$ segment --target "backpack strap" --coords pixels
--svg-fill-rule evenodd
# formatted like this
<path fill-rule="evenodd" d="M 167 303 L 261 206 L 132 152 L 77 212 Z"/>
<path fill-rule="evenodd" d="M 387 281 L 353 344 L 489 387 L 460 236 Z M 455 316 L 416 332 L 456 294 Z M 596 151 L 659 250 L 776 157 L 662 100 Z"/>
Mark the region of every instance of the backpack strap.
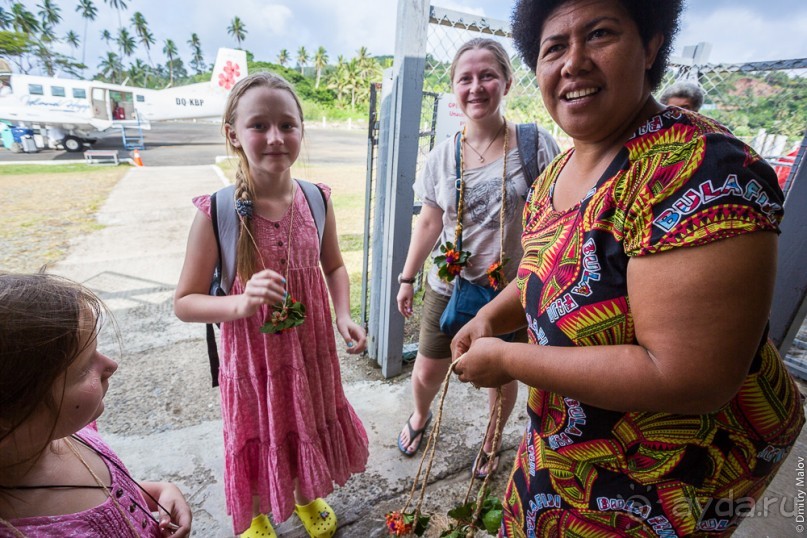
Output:
<path fill-rule="evenodd" d="M 230 288 L 235 270 L 235 258 L 234 251 L 237 241 L 237 235 L 232 245 L 233 252 L 231 256 L 227 243 L 222 244 L 222 231 L 220 225 L 220 221 L 227 223 L 225 226 L 233 227 L 230 221 L 235 219 L 234 186 L 230 186 L 213 193 L 210 198 L 210 212 L 213 230 L 217 246 L 218 258 L 210 289 L 210 294 L 215 296 L 226 295 Z M 213 324 L 206 324 L 206 339 L 210 369 L 213 387 L 218 387 L 219 359 Z M 224 268 L 228 266 L 232 260 L 232 267 L 228 268 L 229 272 L 226 281 L 223 272 Z M 225 229 L 225 236 L 229 241 L 229 231 Z"/>
<path fill-rule="evenodd" d="M 304 193 L 317 228 L 321 251 L 322 244 L 327 213 L 327 202 L 325 194 L 321 188 L 315 184 L 304 180 L 295 179 L 298 185 Z"/>
<path fill-rule="evenodd" d="M 535 123 L 526 123 L 516 125 L 519 153 L 524 173 L 523 175 L 526 182 L 527 192 L 531 188 L 532 184 L 540 173 L 538 159 L 538 145 L 540 141 L 538 134 L 538 129 Z"/>
<path fill-rule="evenodd" d="M 213 221 L 214 233 L 217 238 L 219 250 L 219 261 L 218 265 L 219 283 L 218 289 L 211 289 L 211 295 L 225 295 L 229 293 L 236 274 L 236 253 L 240 227 L 235 208 L 235 185 L 229 185 L 211 195 L 211 217 Z"/>

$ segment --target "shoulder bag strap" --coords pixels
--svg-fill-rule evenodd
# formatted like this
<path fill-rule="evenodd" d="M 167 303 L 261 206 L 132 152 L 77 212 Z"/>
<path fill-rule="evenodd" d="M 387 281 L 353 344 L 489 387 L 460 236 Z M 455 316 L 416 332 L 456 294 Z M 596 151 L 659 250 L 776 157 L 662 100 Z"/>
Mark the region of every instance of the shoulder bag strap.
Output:
<path fill-rule="evenodd" d="M 455 174 L 456 178 L 455 183 L 455 205 L 457 209 L 457 216 L 458 220 L 462 218 L 459 209 L 460 197 L 460 193 L 462 186 L 461 153 L 462 137 L 461 132 L 457 132 L 455 136 Z M 462 250 L 462 238 L 461 227 L 458 227 L 458 232 L 455 238 L 457 252 Z"/>
<path fill-rule="evenodd" d="M 528 191 L 539 174 L 539 169 L 537 160 L 539 139 L 538 133 L 538 129 L 535 123 L 527 123 L 516 125 L 519 153 L 522 165 L 524 179 Z"/>

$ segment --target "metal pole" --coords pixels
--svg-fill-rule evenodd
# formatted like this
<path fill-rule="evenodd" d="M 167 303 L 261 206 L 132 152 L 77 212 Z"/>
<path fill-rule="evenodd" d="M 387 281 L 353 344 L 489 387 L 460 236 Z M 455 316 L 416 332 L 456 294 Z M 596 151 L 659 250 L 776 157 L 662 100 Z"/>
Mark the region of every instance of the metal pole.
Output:
<path fill-rule="evenodd" d="M 367 295 L 369 271 L 370 227 L 370 218 L 372 207 L 373 167 L 375 154 L 377 123 L 377 85 L 372 83 L 370 89 L 368 124 L 367 159 L 366 170 L 365 203 L 363 239 L 363 250 L 361 284 L 361 322 L 365 329 L 368 327 L 368 320 L 367 313 L 368 299 Z"/>
<path fill-rule="evenodd" d="M 381 264 L 374 268 L 374 279 L 379 278 L 381 287 L 378 302 L 379 323 L 377 333 L 373 336 L 377 341 L 376 358 L 380 362 L 383 375 L 388 378 L 400 373 L 402 366 L 403 336 L 404 319 L 397 310 L 396 298 L 398 289 L 397 274 L 402 270 L 411 235 L 413 198 L 412 184 L 416 173 L 424 68 L 429 16 L 428 0 L 399 0 L 398 6 L 395 59 L 393 66 L 393 81 L 390 99 L 391 112 L 388 139 L 385 196 L 383 208 L 384 222 L 381 250 Z M 376 205 L 377 213 L 382 206 Z"/>
<path fill-rule="evenodd" d="M 782 223 L 778 249 L 778 266 L 770 323 L 770 336 L 783 356 L 787 353 L 807 314 L 807 258 L 807 190 L 807 133 L 803 140 L 788 181 L 789 189 L 785 205 L 785 216 Z M 787 366 L 795 375 L 807 380 L 807 365 L 786 360 Z"/>

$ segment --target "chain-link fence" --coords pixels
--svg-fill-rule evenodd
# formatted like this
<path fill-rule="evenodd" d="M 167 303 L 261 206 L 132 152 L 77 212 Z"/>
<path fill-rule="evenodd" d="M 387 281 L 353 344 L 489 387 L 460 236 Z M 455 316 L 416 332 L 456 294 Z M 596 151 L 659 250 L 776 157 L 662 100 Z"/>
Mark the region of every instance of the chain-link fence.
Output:
<path fill-rule="evenodd" d="M 724 123 L 739 137 L 753 146 L 765 156 L 774 159 L 785 156 L 800 142 L 807 125 L 807 58 L 738 64 L 715 64 L 697 65 L 671 64 L 659 90 L 678 80 L 698 81 L 707 96 L 701 112 Z M 499 41 L 509 53 L 514 69 L 514 83 L 506 102 L 507 116 L 514 121 L 537 121 L 548 128 L 565 148 L 570 143 L 557 128 L 544 107 L 534 75 L 522 62 L 513 46 L 508 23 L 431 6 L 423 91 L 440 94 L 450 92 L 449 67 L 455 52 L 463 43 L 475 37 L 488 37 Z M 433 122 L 428 116 L 432 109 L 424 105 L 422 126 Z M 427 153 L 431 146 L 425 140 L 421 146 L 422 154 Z"/>
<path fill-rule="evenodd" d="M 791 153 L 800 142 L 807 127 L 807 58 L 738 64 L 713 64 L 697 65 L 671 64 L 661 88 L 680 80 L 696 82 L 705 91 L 704 105 L 701 112 L 722 122 L 737 136 L 750 144 L 766 158 L 776 160 Z"/>

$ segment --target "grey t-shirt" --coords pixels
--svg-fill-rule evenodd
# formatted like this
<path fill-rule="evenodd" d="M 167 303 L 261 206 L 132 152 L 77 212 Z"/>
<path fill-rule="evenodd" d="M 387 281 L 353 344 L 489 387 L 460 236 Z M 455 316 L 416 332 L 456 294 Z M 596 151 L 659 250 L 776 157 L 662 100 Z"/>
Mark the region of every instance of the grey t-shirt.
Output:
<path fill-rule="evenodd" d="M 500 217 L 503 163 L 501 157 L 478 168 L 464 172 L 465 192 L 462 237 L 463 249 L 471 253 L 468 266 L 463 269 L 461 276 L 477 284 L 488 285 L 486 271 L 491 264 L 499 259 L 500 245 Z M 448 241 L 455 242 L 457 210 L 456 198 L 455 137 L 450 137 L 439 144 L 431 151 L 414 187 L 415 194 L 423 204 L 442 210 L 443 229 L 432 253 L 432 257 L 440 255 L 439 246 Z M 515 277 L 522 253 L 521 241 L 523 209 L 527 192 L 535 178 L 525 179 L 518 148 L 513 142 L 513 148 L 508 151 L 504 235 L 504 252 L 509 261 L 504 267 L 509 281 Z M 541 173 L 559 151 L 554 141 L 546 131 L 541 129 L 539 135 L 538 167 Z M 438 268 L 434 264 L 428 276 L 428 283 L 437 292 L 447 296 L 451 295 L 453 284 L 442 281 L 437 275 Z"/>

